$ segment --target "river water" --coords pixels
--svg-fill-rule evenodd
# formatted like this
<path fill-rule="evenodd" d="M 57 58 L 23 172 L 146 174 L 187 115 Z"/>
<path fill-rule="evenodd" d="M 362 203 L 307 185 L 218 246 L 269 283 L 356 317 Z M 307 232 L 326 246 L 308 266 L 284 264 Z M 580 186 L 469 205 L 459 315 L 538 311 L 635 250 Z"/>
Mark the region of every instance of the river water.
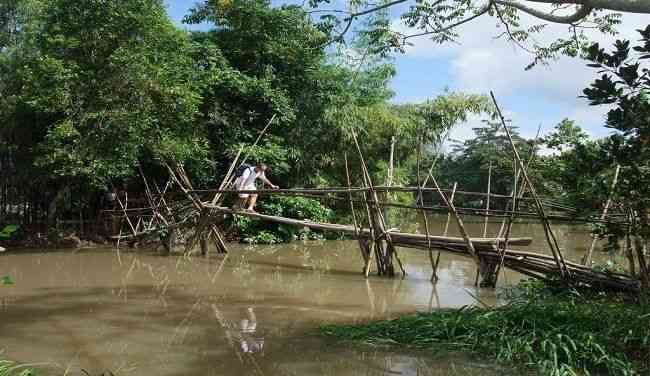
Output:
<path fill-rule="evenodd" d="M 7 253 L 0 257 L 0 276 L 10 275 L 16 284 L 0 288 L 0 357 L 23 362 L 42 362 L 45 374 L 81 375 L 82 369 L 95 376 L 109 370 L 116 375 L 481 375 L 515 373 L 486 361 L 478 361 L 467 356 L 356 346 L 323 338 L 316 333 L 322 323 L 351 323 L 396 317 L 403 313 L 475 304 L 477 298 L 488 304 L 498 303 L 494 290 L 474 288 L 474 263 L 468 258 L 443 254 L 439 272 L 441 279 L 437 285 L 429 283 L 430 267 L 426 252 L 405 249 L 400 252 L 408 273 L 405 279 L 363 278 L 361 258 L 355 241 L 296 242 L 289 244 L 253 247 L 231 243 L 228 257 L 212 255 L 207 257 L 160 256 L 150 251 L 117 252 L 113 249 Z M 578 260 L 591 238 L 584 228 L 572 226 L 555 226 L 558 237 L 569 259 Z M 516 224 L 512 236 L 533 236 L 532 250 L 546 249 L 542 229 L 538 224 Z M 441 234 L 446 217 L 436 216 L 429 218 L 433 233 Z M 482 222 L 467 220 L 471 235 L 482 234 Z M 508 272 L 499 279 L 501 284 L 514 284 L 521 276 Z M 491 223 L 488 233 L 495 234 L 499 225 Z M 449 235 L 457 233 L 452 223 Z"/>

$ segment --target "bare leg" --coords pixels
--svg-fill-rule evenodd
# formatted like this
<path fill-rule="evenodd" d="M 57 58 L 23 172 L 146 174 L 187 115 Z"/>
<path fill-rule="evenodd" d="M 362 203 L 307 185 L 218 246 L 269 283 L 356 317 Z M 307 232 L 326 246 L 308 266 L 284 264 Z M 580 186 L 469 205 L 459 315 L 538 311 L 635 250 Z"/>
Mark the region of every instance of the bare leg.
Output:
<path fill-rule="evenodd" d="M 249 202 L 248 210 L 250 211 L 254 211 L 255 205 L 256 205 L 257 197 L 259 197 L 255 194 L 251 194 L 253 195 L 250 195 Z"/>

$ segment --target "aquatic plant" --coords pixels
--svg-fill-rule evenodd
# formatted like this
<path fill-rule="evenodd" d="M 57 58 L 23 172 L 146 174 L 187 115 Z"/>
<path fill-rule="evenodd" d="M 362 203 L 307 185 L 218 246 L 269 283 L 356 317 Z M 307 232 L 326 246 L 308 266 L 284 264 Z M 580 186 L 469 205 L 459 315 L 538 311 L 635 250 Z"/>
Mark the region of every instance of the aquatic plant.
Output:
<path fill-rule="evenodd" d="M 588 295 L 575 291 L 559 293 L 536 283 L 526 282 L 508 294 L 512 300 L 506 305 L 494 308 L 467 307 L 404 316 L 395 320 L 374 322 L 358 325 L 328 325 L 321 328 L 323 333 L 343 339 L 356 341 L 372 345 L 406 345 L 419 348 L 441 350 L 460 350 L 494 358 L 499 362 L 530 367 L 544 375 L 610 374 L 615 375 L 634 375 L 648 371 L 650 336 L 650 310 L 647 306 L 626 302 L 622 298 L 602 295 Z"/>

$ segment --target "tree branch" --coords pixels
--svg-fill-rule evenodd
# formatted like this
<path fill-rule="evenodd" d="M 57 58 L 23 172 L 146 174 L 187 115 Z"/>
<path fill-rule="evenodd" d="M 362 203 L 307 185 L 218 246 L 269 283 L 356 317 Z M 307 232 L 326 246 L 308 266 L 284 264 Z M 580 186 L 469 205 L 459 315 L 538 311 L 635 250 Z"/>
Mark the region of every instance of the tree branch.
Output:
<path fill-rule="evenodd" d="M 529 53 L 534 54 L 534 52 L 530 50 L 519 42 L 513 35 L 510 29 L 510 25 L 507 23 L 502 14 L 498 6 L 499 5 L 494 4 L 494 9 L 499 19 L 505 27 L 509 40 L 516 44 L 519 47 L 523 50 Z"/>
<path fill-rule="evenodd" d="M 478 10 L 474 15 L 439 29 L 424 32 L 405 36 L 403 37 L 403 41 L 406 41 L 408 39 L 427 35 L 440 33 L 448 31 L 454 28 L 463 24 L 471 21 L 483 15 L 489 11 L 491 4 L 490 2 L 483 7 Z"/>
<path fill-rule="evenodd" d="M 581 5 L 593 8 L 630 13 L 639 13 L 646 14 L 650 13 L 650 1 L 646 0 L 525 0 L 530 2 L 552 4 L 570 4 Z"/>
<path fill-rule="evenodd" d="M 591 6 L 583 5 L 572 14 L 564 16 L 555 15 L 551 13 L 544 12 L 515 1 L 509 0 L 493 0 L 495 4 L 512 7 L 538 18 L 549 22 L 565 24 L 572 24 L 586 17 L 593 9 Z M 558 2 L 549 0 L 548 2 L 556 3 Z M 537 1 L 541 3 L 546 1 Z"/>
<path fill-rule="evenodd" d="M 349 21 L 360 16 L 361 16 L 381 10 L 387 8 L 391 7 L 398 4 L 405 2 L 409 0 L 395 0 L 393 1 L 385 4 L 356 13 L 352 13 L 349 17 L 345 18 L 344 21 Z"/>

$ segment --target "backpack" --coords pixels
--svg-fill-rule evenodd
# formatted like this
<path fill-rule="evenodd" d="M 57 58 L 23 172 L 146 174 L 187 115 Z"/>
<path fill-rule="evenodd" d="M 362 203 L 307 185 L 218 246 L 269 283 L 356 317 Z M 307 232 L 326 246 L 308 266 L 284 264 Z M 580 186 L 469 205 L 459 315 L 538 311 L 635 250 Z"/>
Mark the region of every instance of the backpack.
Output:
<path fill-rule="evenodd" d="M 235 175 L 236 178 L 241 177 L 247 169 L 248 169 L 254 166 L 251 165 L 246 163 L 243 163 L 242 165 L 237 168 Z"/>

